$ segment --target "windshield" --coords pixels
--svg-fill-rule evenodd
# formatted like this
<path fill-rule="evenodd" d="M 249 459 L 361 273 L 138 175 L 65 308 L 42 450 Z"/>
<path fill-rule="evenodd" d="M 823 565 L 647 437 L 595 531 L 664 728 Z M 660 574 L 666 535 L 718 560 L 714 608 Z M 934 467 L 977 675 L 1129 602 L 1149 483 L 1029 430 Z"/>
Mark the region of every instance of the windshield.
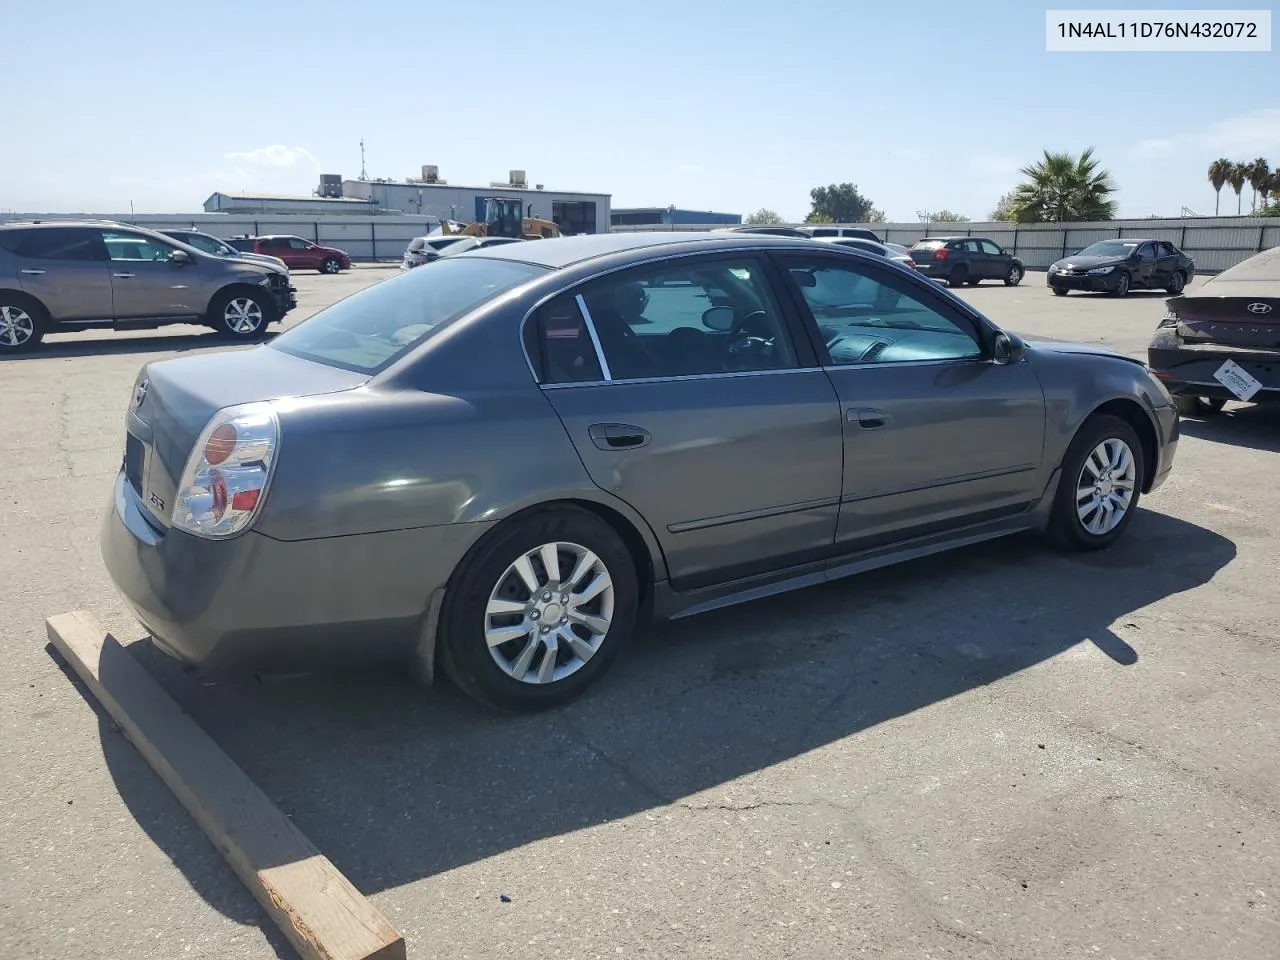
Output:
<path fill-rule="evenodd" d="M 275 338 L 269 346 L 303 358 L 371 375 L 390 365 L 454 321 L 489 300 L 546 271 L 544 267 L 518 262 L 481 258 L 444 259 L 429 270 L 414 270 L 373 285 L 323 310 Z"/>
<path fill-rule="evenodd" d="M 1094 243 L 1081 250 L 1078 256 L 1091 256 L 1124 258 L 1129 256 L 1138 245 L 1138 241 L 1109 240 Z"/>

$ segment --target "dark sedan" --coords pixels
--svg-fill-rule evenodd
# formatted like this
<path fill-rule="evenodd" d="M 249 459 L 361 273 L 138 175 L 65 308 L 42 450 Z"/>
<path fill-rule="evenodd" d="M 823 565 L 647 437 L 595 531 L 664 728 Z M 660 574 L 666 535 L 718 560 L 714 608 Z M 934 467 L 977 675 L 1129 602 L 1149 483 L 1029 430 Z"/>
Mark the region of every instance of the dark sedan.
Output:
<path fill-rule="evenodd" d="M 1280 402 L 1280 247 L 1260 253 L 1206 281 L 1202 286 L 1167 301 L 1167 310 L 1148 347 L 1148 364 L 1169 389 L 1182 414 L 1220 410 L 1228 400 L 1268 403 Z"/>
<path fill-rule="evenodd" d="M 1025 267 L 1021 259 L 986 237 L 961 237 L 927 237 L 914 244 L 908 251 L 918 270 L 926 276 L 945 281 L 951 288 L 967 285 L 977 286 L 984 279 L 1000 279 L 1008 286 L 1018 286 L 1025 274 Z"/>
<path fill-rule="evenodd" d="M 101 536 L 106 568 L 161 649 L 208 668 L 302 669 L 340 660 L 407 660 L 429 679 L 438 666 L 472 696 L 503 709 L 538 708 L 565 701 L 600 678 L 643 616 L 682 617 L 1020 531 L 1037 529 L 1068 550 L 1102 549 L 1124 534 L 1140 501 L 1171 472 L 1179 423 L 1168 394 L 1142 364 L 1093 345 L 1024 343 L 950 293 L 883 259 L 830 244 L 741 234 L 640 233 L 565 238 L 470 251 L 378 283 L 314 315 L 257 349 L 153 361 L 141 370 L 127 417 L 127 442 Z"/>
<path fill-rule="evenodd" d="M 1163 289 L 1175 296 L 1179 294 L 1194 275 L 1194 261 L 1171 242 L 1146 239 L 1116 239 L 1097 242 L 1086 247 L 1078 253 L 1055 262 L 1047 270 L 1046 281 L 1055 295 L 1063 296 L 1072 290 L 1102 292 L 1123 298 L 1132 288 Z"/>

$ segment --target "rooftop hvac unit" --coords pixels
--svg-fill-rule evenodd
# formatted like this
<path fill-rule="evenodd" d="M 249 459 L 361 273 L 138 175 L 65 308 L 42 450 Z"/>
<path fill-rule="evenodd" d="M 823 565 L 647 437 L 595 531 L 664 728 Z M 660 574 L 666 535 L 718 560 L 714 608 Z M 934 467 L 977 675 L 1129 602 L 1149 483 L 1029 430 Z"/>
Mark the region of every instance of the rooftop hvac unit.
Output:
<path fill-rule="evenodd" d="M 423 165 L 421 169 L 422 171 L 422 181 L 426 183 L 435 183 L 439 182 L 438 169 L 437 165 Z"/>
<path fill-rule="evenodd" d="M 342 189 L 342 179 L 341 175 L 331 174 L 320 174 L 319 196 L 323 198 L 340 198 L 343 196 Z"/>
<path fill-rule="evenodd" d="M 526 172 L 522 170 L 511 170 L 509 174 L 509 182 L 512 187 L 527 188 L 527 183 Z"/>

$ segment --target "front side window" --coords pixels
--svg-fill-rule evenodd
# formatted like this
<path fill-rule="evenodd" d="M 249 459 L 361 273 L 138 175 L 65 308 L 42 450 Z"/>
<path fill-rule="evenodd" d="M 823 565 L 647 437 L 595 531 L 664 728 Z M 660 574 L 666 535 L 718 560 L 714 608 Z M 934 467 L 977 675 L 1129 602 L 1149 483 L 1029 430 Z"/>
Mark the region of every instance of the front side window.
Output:
<path fill-rule="evenodd" d="M 413 270 L 371 286 L 313 315 L 275 338 L 268 346 L 299 357 L 363 373 L 377 373 L 480 305 L 545 272 L 545 267 L 499 260 L 462 258 L 442 260 L 427 270 Z"/>
<path fill-rule="evenodd" d="M 792 257 L 787 266 L 821 333 L 832 365 L 980 359 L 984 354 L 972 328 L 924 302 L 923 295 L 911 292 L 911 285 L 900 279 L 861 269 L 861 265 L 843 264 Z"/>
<path fill-rule="evenodd" d="M 294 249 L 302 250 L 309 249 L 312 245 L 306 241 L 300 238 L 289 238 L 287 241 L 288 246 Z"/>
<path fill-rule="evenodd" d="M 135 234 L 104 231 L 102 237 L 107 249 L 109 257 L 112 261 L 152 262 L 167 261 L 175 248 L 158 240 Z"/>
<path fill-rule="evenodd" d="M 983 253 L 990 255 L 1000 255 L 1002 252 L 1000 248 L 994 243 L 988 240 L 983 240 L 979 242 Z"/>
<path fill-rule="evenodd" d="M 758 261 L 752 257 L 695 259 L 629 271 L 590 284 L 581 291 L 602 349 L 611 380 L 690 376 L 783 369 L 796 366 L 795 352 L 781 314 Z"/>
<path fill-rule="evenodd" d="M 199 250 L 215 255 L 225 255 L 230 252 L 225 244 L 214 238 L 197 234 L 193 234 L 180 239 Z"/>
<path fill-rule="evenodd" d="M 1144 260 L 1150 260 L 1155 258 L 1155 253 L 1153 245 L 1150 243 L 1144 243 L 1139 247 L 1138 252 L 1139 257 Z"/>

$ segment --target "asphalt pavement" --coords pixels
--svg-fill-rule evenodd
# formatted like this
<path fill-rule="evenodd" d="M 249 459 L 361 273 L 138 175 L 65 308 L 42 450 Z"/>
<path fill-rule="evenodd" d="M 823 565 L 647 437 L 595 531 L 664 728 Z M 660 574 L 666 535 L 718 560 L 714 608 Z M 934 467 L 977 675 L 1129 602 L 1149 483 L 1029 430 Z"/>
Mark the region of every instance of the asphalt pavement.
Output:
<path fill-rule="evenodd" d="M 1067 558 L 1029 537 L 1012 538 L 648 630 L 586 698 L 561 711 L 530 717 L 492 717 L 444 685 L 427 691 L 392 673 L 209 680 L 140 645 L 133 653 L 407 938 L 411 958 L 922 958 L 1274 960 L 1280 953 L 1280 606 L 1274 586 L 1280 563 L 1280 413 L 1232 403 L 1223 415 L 1187 420 L 1172 479 L 1147 501 L 1120 545 L 1104 553 Z M 123 442 L 123 416 L 137 369 L 151 358 L 226 346 L 195 327 L 143 333 L 58 335 L 34 357 L 0 362 L 0 657 L 0 957 L 20 958 L 264 960 L 291 952 L 189 816 L 46 647 L 44 617 L 83 607 L 124 642 L 143 636 L 104 574 L 95 543 Z M 1098 342 L 1140 357 L 1162 310 L 1162 294 L 1053 298 L 1036 272 L 1015 289 L 991 284 L 961 294 L 1002 324 L 1029 335 Z M 296 274 L 301 303 L 291 323 L 389 273 L 364 267 L 336 277 Z"/>

